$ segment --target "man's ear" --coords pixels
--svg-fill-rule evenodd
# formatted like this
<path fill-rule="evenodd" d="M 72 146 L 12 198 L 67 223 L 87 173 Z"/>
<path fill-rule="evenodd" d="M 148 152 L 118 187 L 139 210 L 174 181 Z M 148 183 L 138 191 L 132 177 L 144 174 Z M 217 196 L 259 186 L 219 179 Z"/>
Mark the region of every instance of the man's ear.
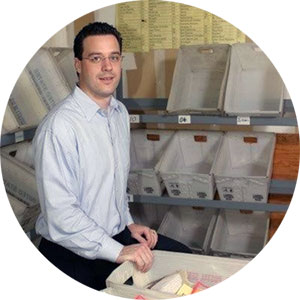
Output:
<path fill-rule="evenodd" d="M 78 77 L 81 72 L 81 60 L 80 60 L 77 58 L 74 59 L 74 64 L 77 75 L 78 75 Z"/>

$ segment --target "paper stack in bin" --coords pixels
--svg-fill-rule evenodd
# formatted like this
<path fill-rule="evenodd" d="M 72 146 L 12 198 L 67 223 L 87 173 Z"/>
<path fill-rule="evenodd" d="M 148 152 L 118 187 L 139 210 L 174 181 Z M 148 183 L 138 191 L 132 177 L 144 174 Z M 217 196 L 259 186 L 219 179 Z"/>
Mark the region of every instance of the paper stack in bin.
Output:
<path fill-rule="evenodd" d="M 182 46 L 179 50 L 176 62 L 169 99 L 168 98 L 167 111 L 171 112 L 210 113 L 215 114 L 220 114 L 223 108 L 224 96 L 225 89 L 227 78 L 230 53 L 230 46 L 226 44 L 211 44 L 209 45 L 204 45 Z"/>
<path fill-rule="evenodd" d="M 208 251 L 209 243 L 217 217 L 217 210 L 209 208 L 202 209 L 190 207 L 182 207 L 174 206 L 167 212 L 158 230 L 158 233 L 182 242 L 182 243 L 186 245 L 196 253 L 206 254 Z"/>
<path fill-rule="evenodd" d="M 148 272 L 144 273 L 138 271 L 132 262 L 127 261 L 114 270 L 106 280 L 106 284 L 108 288 L 117 288 L 121 286 L 127 290 L 137 292 L 145 297 L 160 298 L 171 298 L 178 297 L 178 295 L 159 291 L 148 288 L 151 284 L 167 276 L 175 273 L 180 270 L 184 270 L 195 276 L 192 277 L 206 286 L 210 287 L 226 279 L 238 271 L 246 265 L 249 261 L 237 259 L 216 257 L 200 255 L 181 253 L 153 250 L 154 258 L 152 267 Z M 131 276 L 133 280 L 133 286 L 124 284 Z"/>
<path fill-rule="evenodd" d="M 217 220 L 212 236 L 210 248 L 210 253 L 217 256 L 237 257 L 252 258 L 260 252 L 266 244 L 267 242 L 269 223 L 269 212 L 259 212 L 243 213 L 239 211 L 222 209 L 219 214 Z"/>
<path fill-rule="evenodd" d="M 203 131 L 196 131 L 192 130 L 186 131 L 182 130 L 176 132 L 159 163 L 158 168 L 160 174 L 164 182 L 170 197 L 204 199 L 213 199 L 216 189 L 212 172 L 212 167 L 223 136 L 223 132 Z"/>
<path fill-rule="evenodd" d="M 229 71 L 224 104 L 224 110 L 227 115 L 236 115 L 241 116 L 245 115 L 264 116 L 277 116 L 282 114 L 283 102 L 284 84 L 279 74 L 271 62 L 258 46 L 252 43 L 239 43 L 232 45 Z"/>
<path fill-rule="evenodd" d="M 227 132 L 224 136 L 213 167 L 213 172 L 218 192 L 221 200 L 233 201 L 252 202 L 265 203 L 267 202 L 271 178 L 276 135 L 272 133 L 252 132 Z"/>
<path fill-rule="evenodd" d="M 131 131 L 130 159 L 131 163 L 128 181 L 128 194 L 151 195 L 160 196 L 164 189 L 164 185 L 158 173 L 157 165 L 167 145 L 175 132 L 171 130 L 149 130 L 137 129 Z"/>

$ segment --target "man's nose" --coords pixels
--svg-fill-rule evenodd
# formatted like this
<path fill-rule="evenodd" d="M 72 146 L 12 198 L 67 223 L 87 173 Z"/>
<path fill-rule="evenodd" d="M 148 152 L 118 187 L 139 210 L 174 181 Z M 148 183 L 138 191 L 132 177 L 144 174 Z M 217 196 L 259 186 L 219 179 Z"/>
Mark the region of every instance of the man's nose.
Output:
<path fill-rule="evenodd" d="M 112 64 L 107 56 L 102 62 L 102 70 L 104 71 L 108 71 L 112 70 Z"/>

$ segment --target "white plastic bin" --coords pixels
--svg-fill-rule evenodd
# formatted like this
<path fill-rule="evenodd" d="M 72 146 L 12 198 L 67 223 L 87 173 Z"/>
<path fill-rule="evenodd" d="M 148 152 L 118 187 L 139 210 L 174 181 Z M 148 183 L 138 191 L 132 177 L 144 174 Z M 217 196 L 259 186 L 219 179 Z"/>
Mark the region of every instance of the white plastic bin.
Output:
<path fill-rule="evenodd" d="M 52 47 L 48 49 L 54 57 L 60 70 L 63 74 L 71 89 L 73 89 L 78 81 L 78 76 L 77 76 L 74 64 L 74 58 L 73 49 L 71 48 L 56 47 Z"/>
<path fill-rule="evenodd" d="M 210 240 L 217 216 L 217 210 L 209 208 L 202 209 L 190 207 L 185 207 L 173 206 L 170 210 L 165 216 L 158 230 L 158 234 L 159 233 L 179 241 L 186 245 L 196 253 L 206 254 L 208 250 Z"/>
<path fill-rule="evenodd" d="M 38 125 L 40 122 L 48 112 L 48 110 L 41 97 L 38 90 L 33 81 L 27 69 L 25 68 L 18 79 L 14 87 L 10 96 L 8 104 L 17 120 L 20 125 Z"/>
<path fill-rule="evenodd" d="M 249 214 L 241 213 L 240 211 L 230 210 L 224 210 L 222 209 L 217 219 L 216 225 L 213 233 L 210 248 L 210 253 L 216 256 L 238 257 L 245 258 L 252 258 L 260 252 L 266 244 L 267 242 L 269 223 L 269 212 L 253 212 Z"/>
<path fill-rule="evenodd" d="M 158 229 L 165 216 L 165 214 L 169 211 L 170 207 L 169 205 L 154 204 L 146 203 L 138 203 L 132 202 L 134 203 L 129 203 L 130 212 L 132 217 L 134 221 L 134 223 L 143 225 L 147 226 L 156 230 Z"/>
<path fill-rule="evenodd" d="M 213 167 L 213 172 L 218 192 L 221 200 L 233 201 L 252 202 L 266 203 L 267 202 L 272 172 L 272 167 L 276 136 L 272 133 L 248 132 L 227 132 L 224 136 L 222 143 Z"/>
<path fill-rule="evenodd" d="M 11 109 L 9 105 L 7 105 L 6 108 L 3 119 L 2 128 L 1 134 L 5 134 L 15 130 L 19 127 L 20 124 L 18 122 Z"/>
<path fill-rule="evenodd" d="M 9 145 L 10 146 L 2 147 L 0 152 L 4 152 L 8 154 L 20 162 L 33 169 L 34 169 L 34 159 L 32 142 L 26 141 L 18 143 Z"/>
<path fill-rule="evenodd" d="M 55 105 L 66 97 L 71 91 L 71 90 L 67 82 L 59 68 L 54 58 L 50 52 L 47 48 L 41 48 L 32 58 L 26 66 L 26 70 L 29 74 L 44 104 L 48 110 L 52 109 Z"/>
<path fill-rule="evenodd" d="M 145 273 L 140 272 L 135 268 L 134 264 L 128 261 L 124 263 L 114 270 L 106 280 L 107 287 L 117 288 L 121 286 L 129 291 L 138 292 L 146 297 L 161 298 L 174 298 L 178 296 L 172 294 L 151 290 L 145 288 L 148 284 L 163 277 L 181 270 L 186 270 L 190 272 L 194 272 L 199 274 L 201 282 L 210 287 L 226 279 L 238 271 L 246 265 L 249 261 L 229 258 L 216 257 L 201 255 L 160 251 L 154 250 L 154 261 L 150 270 Z M 133 286 L 123 284 L 131 277 L 133 278 Z"/>
<path fill-rule="evenodd" d="M 14 213 L 15 214 L 18 221 L 25 232 L 29 232 L 30 230 L 34 229 L 36 220 L 40 212 L 40 207 L 39 203 L 35 204 L 32 204 L 21 201 L 13 196 L 9 194 L 7 194 L 10 203 Z"/>
<path fill-rule="evenodd" d="M 181 130 L 183 131 L 177 131 L 167 148 L 163 156 L 160 161 L 158 169 L 164 182 L 170 197 L 185 198 L 208 199 L 213 199 L 216 189 L 212 172 L 212 168 L 223 134 L 222 132 L 198 131 L 191 130 L 187 131 Z"/>
<path fill-rule="evenodd" d="M 135 297 L 143 296 L 146 300 L 163 299 L 168 299 L 165 297 L 149 297 L 149 295 L 148 294 L 146 298 L 142 292 L 141 291 L 140 289 L 135 289 L 135 287 L 131 287 L 129 290 L 126 286 L 120 286 L 116 287 L 113 287 L 115 288 L 110 287 L 100 291 L 110 295 L 124 298 L 131 299 L 139 299 Z"/>
<path fill-rule="evenodd" d="M 173 80 L 167 106 L 167 112 L 187 112 L 220 114 L 223 108 L 225 87 L 227 78 L 230 53 L 230 46 L 226 44 L 211 44 L 208 45 L 182 46 L 179 50 L 174 71 Z"/>
<path fill-rule="evenodd" d="M 225 113 L 229 115 L 234 115 L 243 116 L 247 115 L 262 116 L 277 116 L 282 113 L 283 103 L 283 96 L 284 84 L 280 76 L 275 68 L 266 55 L 254 43 L 240 43 L 232 45 L 230 64 L 227 84 L 225 96 L 224 109 Z"/>
<path fill-rule="evenodd" d="M 7 192 L 18 199 L 31 206 L 39 203 L 39 201 L 36 183 L 34 170 L 23 163 L 19 161 L 5 152 L 1 152 L 1 165 L 3 178 L 5 187 Z"/>
<path fill-rule="evenodd" d="M 131 131 L 130 159 L 131 163 L 128 181 L 128 194 L 151 195 L 160 196 L 164 190 L 164 186 L 157 169 L 157 164 L 170 140 L 174 133 L 172 130 L 145 130 L 137 129 Z"/>

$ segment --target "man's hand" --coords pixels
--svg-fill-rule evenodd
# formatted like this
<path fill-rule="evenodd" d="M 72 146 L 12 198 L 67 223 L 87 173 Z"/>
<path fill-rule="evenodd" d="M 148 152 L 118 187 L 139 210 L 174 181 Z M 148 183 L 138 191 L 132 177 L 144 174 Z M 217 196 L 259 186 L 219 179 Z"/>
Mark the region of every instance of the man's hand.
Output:
<path fill-rule="evenodd" d="M 124 246 L 119 255 L 116 261 L 118 263 L 122 263 L 126 261 L 130 261 L 135 263 L 138 270 L 142 272 L 146 272 L 151 268 L 153 261 L 153 254 L 148 246 L 144 243 L 145 244 L 135 244 L 127 246 Z"/>
<path fill-rule="evenodd" d="M 128 226 L 129 231 L 130 230 L 132 238 L 136 239 L 138 242 L 142 243 L 146 243 L 150 249 L 153 249 L 155 246 L 157 242 L 158 238 L 158 236 L 155 230 L 153 230 L 146 226 L 135 224 L 131 224 L 129 225 Z"/>

